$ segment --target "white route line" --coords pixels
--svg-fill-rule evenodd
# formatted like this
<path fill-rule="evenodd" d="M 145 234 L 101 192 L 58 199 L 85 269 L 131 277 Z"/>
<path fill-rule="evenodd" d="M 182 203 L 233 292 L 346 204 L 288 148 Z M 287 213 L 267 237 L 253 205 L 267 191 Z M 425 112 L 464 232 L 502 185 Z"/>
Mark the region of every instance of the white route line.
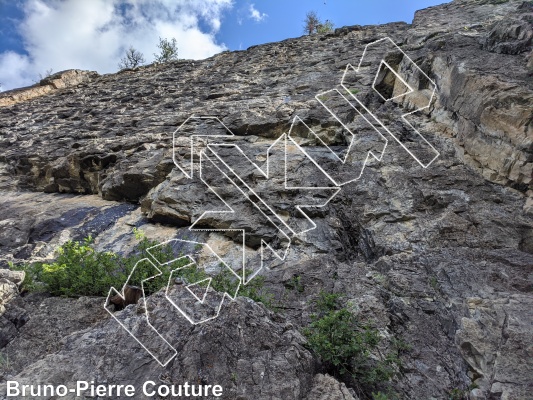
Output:
<path fill-rule="evenodd" d="M 261 264 L 259 269 L 258 269 L 247 279 L 246 274 L 245 237 L 246 233 L 245 230 L 229 229 L 202 229 L 195 228 L 195 225 L 201 221 L 205 215 L 219 213 L 236 213 L 233 209 L 225 200 L 221 198 L 216 191 L 203 177 L 203 159 L 207 160 L 243 195 L 243 197 L 256 207 L 259 212 L 272 224 L 276 227 L 277 226 L 267 214 L 250 198 L 248 193 L 245 192 L 223 171 L 202 151 L 200 155 L 200 176 L 205 185 L 219 198 L 230 211 L 205 211 L 188 229 L 192 231 L 238 231 L 242 232 L 243 239 L 242 250 L 242 282 L 245 285 L 262 270 L 264 258 L 263 257 L 263 250 L 264 245 L 270 249 L 274 255 L 282 261 L 285 259 L 291 244 L 291 238 L 283 231 L 278 228 L 279 232 L 287 239 L 288 243 L 285 251 L 281 257 L 267 242 L 262 239 L 261 242 Z M 250 189 L 251 192 L 260 199 L 254 191 Z M 228 168 L 235 174 L 235 173 L 229 166 Z M 216 159 L 220 159 L 215 153 Z M 222 160 L 223 165 L 228 166 Z M 275 212 L 269 208 L 275 216 Z"/>
<path fill-rule="evenodd" d="M 110 288 L 108 295 L 104 304 L 104 309 L 118 322 L 120 326 L 144 348 L 160 365 L 164 367 L 177 355 L 177 351 L 156 329 L 150 322 L 148 311 L 146 304 L 146 299 L 144 287 L 145 282 L 154 278 L 162 275 L 162 271 L 153 264 L 149 259 L 145 258 L 138 261 L 135 265 L 122 288 L 120 293 L 113 287 Z M 140 339 L 117 318 L 116 314 L 107 308 L 110 306 L 110 298 L 115 295 L 119 295 L 125 301 L 125 289 L 139 264 L 147 261 L 158 273 L 146 279 L 141 282 L 142 293 L 143 293 L 142 299 L 146 321 L 150 329 L 154 331 L 155 335 L 159 337 L 163 343 L 167 345 L 167 351 L 170 349 L 171 356 L 164 360 L 162 360 L 160 354 L 155 354 L 147 348 Z"/>
<path fill-rule="evenodd" d="M 429 108 L 435 96 L 437 87 L 435 82 L 397 45 L 388 37 L 386 37 L 370 43 L 366 45 L 358 66 L 356 70 L 351 64 L 347 65 L 341 81 L 341 85 L 358 104 L 360 106 L 373 117 L 415 160 L 420 165 L 424 168 L 429 167 L 440 155 L 437 149 L 415 128 L 407 121 L 406 117 L 419 111 Z M 431 95 L 426 105 L 415 110 L 402 115 L 401 118 L 435 154 L 435 155 L 429 162 L 425 163 L 418 159 L 402 142 L 399 138 L 395 135 L 373 114 L 368 109 L 345 85 L 346 76 L 351 68 L 357 74 L 362 68 L 366 53 L 370 46 L 387 41 L 397 50 L 401 52 L 406 59 L 424 76 L 433 88 Z M 415 91 L 408 85 L 382 58 L 380 65 L 385 64 L 394 75 L 400 79 L 410 90 L 407 92 L 389 99 L 385 99 L 375 87 L 376 77 L 371 87 L 383 100 L 388 101 L 407 95 Z M 380 73 L 378 68 L 377 74 Z"/>
<path fill-rule="evenodd" d="M 173 132 L 173 150 L 172 157 L 175 164 L 187 178 L 192 179 L 194 175 L 194 154 L 196 141 L 202 137 L 215 139 L 215 143 L 207 143 L 205 147 L 215 158 L 217 163 L 204 150 L 200 150 L 199 177 L 203 184 L 219 198 L 226 207 L 225 210 L 206 210 L 189 227 L 189 231 L 222 232 L 240 232 L 242 236 L 242 276 L 236 273 L 207 243 L 178 239 L 172 239 L 147 250 L 153 260 L 145 259 L 138 262 L 130 274 L 120 293 L 112 286 L 103 308 L 161 365 L 166 366 L 176 355 L 178 351 L 151 325 L 146 302 L 144 283 L 162 275 L 162 271 L 152 261 L 163 267 L 185 258 L 191 262 L 171 271 L 165 292 L 165 297 L 191 324 L 196 325 L 218 317 L 225 299 L 235 300 L 241 286 L 249 283 L 264 267 L 267 249 L 281 261 L 287 257 L 293 238 L 318 227 L 304 211 L 305 207 L 324 207 L 341 191 L 341 186 L 359 179 L 371 158 L 381 161 L 389 141 L 379 130 L 345 95 L 335 88 L 315 96 L 316 100 L 352 135 L 346 154 L 342 159 L 308 126 L 296 115 L 293 120 L 289 132 L 281 136 L 267 149 L 265 170 L 258 165 L 235 143 L 224 143 L 226 139 L 237 137 L 217 116 L 190 116 Z M 416 112 L 429 108 L 436 92 L 436 85 L 390 38 L 386 37 L 366 45 L 357 69 L 348 64 L 341 80 L 341 85 L 349 95 L 367 113 L 409 153 L 423 168 L 427 168 L 440 154 L 405 118 Z M 416 157 L 345 85 L 345 79 L 350 69 L 359 74 L 369 47 L 387 41 L 407 59 L 434 87 L 427 105 L 401 116 L 402 120 L 437 154 L 430 162 L 425 164 Z M 223 292 L 214 316 L 198 320 L 186 312 L 170 295 L 175 273 L 184 268 L 198 265 L 190 255 L 183 256 L 164 262 L 158 261 L 150 250 L 170 243 L 185 243 L 199 245 L 207 248 L 234 276 L 239 281 L 234 294 Z M 382 148 L 379 152 L 374 149 L 368 150 L 360 173 L 352 179 L 342 182 L 333 178 L 305 148 L 299 145 L 292 135 L 295 124 L 303 124 L 309 131 L 338 162 L 345 165 L 353 145 L 355 135 L 337 115 L 319 98 L 331 92 L 336 92 L 375 130 L 383 141 Z M 284 155 L 284 178 L 283 189 L 287 191 L 296 190 L 307 191 L 311 194 L 320 191 L 334 192 L 319 204 L 297 204 L 293 207 L 309 222 L 311 228 L 300 231 L 293 229 L 239 174 L 217 151 L 224 147 L 235 149 L 267 180 L 272 178 L 270 167 L 270 152 L 279 146 L 283 143 Z M 236 212 L 209 183 L 203 169 L 208 165 L 216 169 L 227 182 L 242 195 L 244 200 L 252 204 L 281 235 L 281 254 L 265 239 L 261 237 L 260 254 L 260 267 L 247 278 L 246 274 L 246 229 L 210 229 L 196 226 L 211 215 Z M 154 353 L 108 309 L 113 292 L 125 300 L 125 289 L 139 263 L 148 261 L 157 273 L 141 282 L 146 323 L 161 340 L 163 345 L 170 354 L 166 360 Z M 292 145 L 316 166 L 333 186 L 288 186 L 288 144 Z M 371 87 L 386 102 L 401 97 L 416 91 L 382 58 Z M 186 163 L 176 151 L 178 135 L 190 121 L 216 121 L 228 134 L 199 134 L 190 136 L 190 162 Z M 384 65 L 410 90 L 387 100 L 375 87 L 381 69 Z M 199 304 L 206 304 L 208 293 L 213 293 L 212 278 L 208 277 L 199 281 L 188 284 L 186 288 Z M 199 297 L 191 288 L 207 281 L 203 296 Z M 223 164 L 224 171 L 218 164 Z"/>
<path fill-rule="evenodd" d="M 372 151 L 368 152 L 378 161 L 381 161 L 387 145 L 388 143 L 388 139 L 352 104 L 338 89 L 331 89 L 331 90 L 317 94 L 315 97 L 318 102 L 348 131 L 352 136 L 352 138 L 344 159 L 341 159 L 319 136 L 300 119 L 296 116 L 309 130 L 332 154 L 336 158 L 343 164 L 345 164 L 353 145 L 353 140 L 355 139 L 355 135 L 342 121 L 320 98 L 333 91 L 338 93 L 367 123 L 370 126 L 379 134 L 384 141 L 384 147 L 379 156 L 375 155 Z M 359 179 L 360 175 L 353 180 L 337 185 L 341 186 L 345 184 Z M 370 111 L 369 114 L 377 120 L 377 119 Z M 292 125 L 291 130 L 292 132 Z"/>

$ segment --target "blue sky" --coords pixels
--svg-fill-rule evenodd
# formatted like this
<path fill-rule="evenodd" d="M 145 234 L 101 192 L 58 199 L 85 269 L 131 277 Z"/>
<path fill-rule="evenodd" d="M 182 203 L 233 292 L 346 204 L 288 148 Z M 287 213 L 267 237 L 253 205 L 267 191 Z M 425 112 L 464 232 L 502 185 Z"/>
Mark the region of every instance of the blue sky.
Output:
<path fill-rule="evenodd" d="M 152 61 L 159 37 L 176 38 L 178 43 L 180 58 L 205 58 L 224 50 L 241 50 L 254 45 L 301 36 L 303 32 L 303 21 L 308 11 L 315 11 L 322 20 L 330 20 L 336 26 L 378 24 L 396 21 L 411 22 L 416 10 L 447 2 L 443 0 L 201 0 L 0 0 L 0 81 L 3 90 L 33 84 L 39 76 L 49 70 L 57 71 L 73 68 L 95 70 L 101 73 L 115 72 L 120 58 L 127 47 L 131 45 L 142 52 L 148 62 Z"/>
<path fill-rule="evenodd" d="M 222 27 L 217 37 L 231 50 L 245 49 L 251 45 L 282 40 L 289 37 L 297 37 L 302 35 L 303 20 L 308 11 L 315 11 L 321 20 L 331 20 L 336 27 L 351 25 L 360 25 L 379 24 L 398 21 L 411 22 L 415 11 L 423 8 L 448 2 L 444 0 L 309 0 L 302 1 L 286 0 L 267 0 L 245 1 L 239 0 L 233 11 L 226 14 Z M 259 21 L 249 17 L 249 10 L 251 5 L 262 14 L 266 14 L 263 19 Z"/>

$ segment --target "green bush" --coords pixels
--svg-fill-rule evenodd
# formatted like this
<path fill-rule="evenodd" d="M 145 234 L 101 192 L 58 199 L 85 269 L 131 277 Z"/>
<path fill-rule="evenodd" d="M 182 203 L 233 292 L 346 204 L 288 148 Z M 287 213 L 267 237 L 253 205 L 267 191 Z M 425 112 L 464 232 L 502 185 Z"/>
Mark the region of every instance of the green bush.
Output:
<path fill-rule="evenodd" d="M 89 296 L 106 296 L 112 286 L 119 290 L 129 277 L 138 261 L 148 257 L 147 249 L 156 245 L 157 243 L 146 238 L 137 231 L 135 236 L 140 240 L 132 254 L 126 257 L 114 253 L 95 250 L 93 241 L 90 236 L 82 241 L 69 241 L 56 250 L 57 258 L 51 263 L 37 263 L 24 265 L 19 268 L 26 272 L 24 288 L 28 290 L 42 290 L 56 296 L 67 296 L 72 297 L 84 295 Z M 145 291 L 149 294 L 160 289 L 160 286 L 168 281 L 171 270 L 185 264 L 188 260 L 179 260 L 164 270 L 161 279 L 146 282 Z M 148 268 L 140 263 L 131 276 L 129 283 L 133 285 L 141 286 L 142 280 L 154 275 L 153 268 Z M 157 247 L 155 252 L 172 252 L 169 247 Z"/>
<path fill-rule="evenodd" d="M 316 33 L 321 34 L 331 33 L 334 29 L 334 25 L 331 21 L 327 20 L 323 23 L 319 18 L 315 11 L 309 11 L 306 15 L 304 22 L 303 30 L 305 34 L 311 35 Z"/>
<path fill-rule="evenodd" d="M 273 295 L 267 292 L 264 288 L 265 277 L 261 276 L 256 276 L 245 285 L 240 286 L 238 294 L 240 296 L 247 297 L 257 302 L 263 303 L 266 307 L 271 308 L 273 307 Z M 233 274 L 221 264 L 220 266 L 221 270 L 217 275 L 213 277 L 211 284 L 214 290 L 221 292 L 226 292 L 232 295 L 235 291 L 235 287 L 237 280 Z M 251 271 L 247 270 L 245 275 L 250 275 Z M 204 279 L 208 277 L 206 274 Z"/>
<path fill-rule="evenodd" d="M 305 288 L 301 281 L 301 277 L 298 275 L 294 275 L 289 282 L 288 281 L 285 285 L 288 289 L 293 290 L 294 290 L 300 293 L 304 292 Z"/>
<path fill-rule="evenodd" d="M 316 32 L 319 34 L 325 34 L 330 33 L 334 31 L 334 25 L 331 21 L 327 20 L 323 23 L 318 25 L 316 29 Z"/>
<path fill-rule="evenodd" d="M 468 399 L 468 390 L 463 390 L 456 388 L 455 388 L 450 391 L 449 392 L 449 400 L 464 400 Z"/>
<path fill-rule="evenodd" d="M 119 266 L 120 260 L 115 254 L 106 252 L 97 252 L 93 249 L 91 237 L 81 242 L 70 241 L 66 243 L 57 250 L 57 259 L 52 263 L 36 263 L 20 267 L 26 272 L 24 288 L 30 290 L 37 290 L 41 289 L 54 295 L 74 296 L 79 295 L 106 295 L 109 289 L 114 284 L 114 278 L 126 280 L 127 276 L 125 272 L 121 272 Z"/>
<path fill-rule="evenodd" d="M 129 277 L 129 284 L 140 287 L 142 281 L 154 275 L 154 269 L 150 263 L 137 263 L 144 258 L 152 258 L 148 252 L 149 247 L 152 256 L 159 260 L 168 260 L 175 257 L 170 246 L 158 246 L 158 242 L 147 239 L 142 231 L 134 229 L 135 237 L 139 242 L 129 256 L 122 256 L 114 253 L 95 250 L 93 241 L 91 237 L 87 238 L 82 241 L 69 241 L 57 249 L 57 258 L 51 263 L 37 263 L 12 267 L 25 271 L 26 275 L 23 285 L 25 290 L 34 291 L 44 291 L 56 296 L 66 296 L 70 297 L 85 296 L 107 296 L 111 287 L 120 290 Z M 147 295 L 155 292 L 166 286 L 173 270 L 180 268 L 174 275 L 189 283 L 199 282 L 210 277 L 195 265 L 184 267 L 190 261 L 184 258 L 159 268 L 163 274 L 152 280 L 145 281 L 144 290 Z M 231 294 L 235 292 L 239 280 L 221 263 L 219 273 L 213 277 L 211 285 L 214 290 Z M 239 294 L 270 306 L 271 298 L 263 289 L 264 283 L 264 277 L 256 277 L 249 284 L 241 286 Z M 204 282 L 199 285 L 206 287 L 208 282 Z"/>
<path fill-rule="evenodd" d="M 378 330 L 368 325 L 360 323 L 353 312 L 341 306 L 341 294 L 321 292 L 315 303 L 318 313 L 313 315 L 310 325 L 304 330 L 304 334 L 307 338 L 309 347 L 323 362 L 329 373 L 340 378 L 348 377 L 368 392 L 372 389 L 383 386 L 394 376 L 399 365 L 399 360 L 396 353 L 392 352 L 379 360 L 372 356 L 381 340 Z"/>
<path fill-rule="evenodd" d="M 159 38 L 159 43 L 157 46 L 159 49 L 159 54 L 154 54 L 155 59 L 154 60 L 155 64 L 159 64 L 168 62 L 178 60 L 178 50 L 176 38 L 172 38 L 171 40 L 164 38 Z"/>
<path fill-rule="evenodd" d="M 240 296 L 247 297 L 257 302 L 263 303 L 267 308 L 275 308 L 273 301 L 273 295 L 264 289 L 265 276 L 255 276 L 250 282 L 245 285 L 241 286 L 239 294 Z"/>
<path fill-rule="evenodd" d="M 372 392 L 372 400 L 390 400 L 389 396 L 388 396 L 384 393 L 380 391 L 376 393 Z"/>

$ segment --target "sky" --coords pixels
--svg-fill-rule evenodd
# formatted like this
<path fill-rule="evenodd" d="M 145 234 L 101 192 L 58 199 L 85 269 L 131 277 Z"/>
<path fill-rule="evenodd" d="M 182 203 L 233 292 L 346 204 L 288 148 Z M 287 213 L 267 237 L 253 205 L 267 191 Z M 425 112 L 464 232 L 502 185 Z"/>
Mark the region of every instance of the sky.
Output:
<path fill-rule="evenodd" d="M 96 71 L 100 73 L 110 73 L 118 71 L 118 64 L 126 49 L 132 46 L 143 54 L 148 64 L 153 61 L 160 38 L 177 38 L 180 59 L 203 59 L 225 50 L 244 50 L 251 46 L 303 35 L 303 24 L 307 12 L 314 10 L 322 21 L 329 20 L 336 26 L 380 24 L 398 21 L 411 22 L 416 10 L 447 2 L 445 0 L 190 0 L 0 0 L 0 77 L 1 91 L 34 84 L 49 71 L 56 72 L 72 68 Z"/>

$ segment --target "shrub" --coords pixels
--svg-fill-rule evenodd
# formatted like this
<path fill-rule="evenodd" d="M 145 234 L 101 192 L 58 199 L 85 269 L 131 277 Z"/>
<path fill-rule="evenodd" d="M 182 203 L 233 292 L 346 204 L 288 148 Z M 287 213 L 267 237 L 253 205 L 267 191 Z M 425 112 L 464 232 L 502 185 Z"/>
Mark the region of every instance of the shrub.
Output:
<path fill-rule="evenodd" d="M 333 32 L 334 28 L 334 24 L 331 21 L 327 20 L 325 22 L 318 25 L 316 29 L 316 32 L 319 34 L 325 34 Z"/>
<path fill-rule="evenodd" d="M 36 84 L 38 84 L 43 80 L 50 77 L 53 73 L 53 69 L 51 68 L 42 73 L 38 73 L 38 75 L 36 79 L 32 79 L 32 81 Z"/>
<path fill-rule="evenodd" d="M 304 22 L 304 28 L 303 26 L 304 33 L 310 35 L 315 33 L 322 34 L 329 33 L 333 31 L 334 25 L 330 20 L 326 20 L 323 24 L 315 11 L 309 11 L 306 15 Z"/>
<path fill-rule="evenodd" d="M 349 377 L 368 392 L 372 389 L 382 386 L 394 376 L 399 363 L 398 355 L 392 352 L 381 359 L 372 358 L 372 353 L 377 347 L 381 340 L 378 330 L 365 324 L 361 324 L 353 312 L 341 306 L 340 302 L 341 296 L 335 293 L 321 292 L 315 303 L 318 313 L 313 315 L 311 324 L 304 330 L 304 334 L 307 338 L 309 347 L 323 362 L 328 372 L 337 377 Z"/>
<path fill-rule="evenodd" d="M 160 63 L 165 63 L 171 61 L 178 60 L 178 50 L 176 38 L 172 38 L 171 40 L 159 38 L 159 42 L 158 46 L 157 46 L 160 50 L 159 54 L 154 54 L 155 58 L 154 62 L 159 64 Z"/>
<path fill-rule="evenodd" d="M 301 277 L 298 275 L 293 275 L 293 276 L 290 281 L 285 284 L 286 287 L 291 290 L 294 290 L 300 293 L 304 292 L 305 288 L 301 281 Z"/>
<path fill-rule="evenodd" d="M 264 276 L 255 276 L 250 282 L 245 285 L 241 286 L 239 294 L 240 296 L 247 297 L 257 302 L 263 303 L 267 308 L 275 308 L 273 302 L 274 297 L 271 293 L 267 292 L 264 288 L 264 284 L 265 280 Z"/>
<path fill-rule="evenodd" d="M 113 253 L 98 253 L 91 247 L 92 241 L 90 237 L 81 242 L 70 241 L 66 243 L 57 250 L 57 259 L 52 263 L 36 263 L 21 267 L 26 273 L 24 289 L 35 290 L 41 289 L 55 295 L 73 296 L 78 295 L 105 295 L 113 282 L 113 275 L 118 274 L 118 260 Z"/>
<path fill-rule="evenodd" d="M 36 263 L 19 267 L 27 273 L 23 288 L 30 290 L 42 290 L 56 296 L 67 296 L 72 297 L 84 295 L 89 296 L 106 296 L 112 286 L 120 290 L 139 260 L 148 257 L 147 249 L 158 243 L 142 237 L 131 255 L 126 257 L 114 253 L 94 250 L 93 238 L 89 237 L 81 241 L 69 241 L 56 250 L 57 257 L 53 263 Z M 146 282 L 145 291 L 151 293 L 161 288 L 153 286 L 168 281 L 171 270 L 179 267 L 179 263 L 184 264 L 187 260 L 180 260 L 172 264 L 164 272 L 162 279 Z M 141 281 L 153 275 L 153 269 L 138 266 L 130 279 L 130 284 L 140 286 Z M 157 248 L 156 251 L 168 252 L 171 248 Z"/>
<path fill-rule="evenodd" d="M 380 391 L 376 393 L 372 392 L 372 400 L 389 400 L 389 397 L 384 393 Z"/>
<path fill-rule="evenodd" d="M 130 46 L 125 55 L 120 60 L 118 67 L 121 70 L 131 68 L 135 68 L 144 64 L 145 62 L 144 55 L 140 52 L 135 49 L 131 46 Z"/>
<path fill-rule="evenodd" d="M 154 275 L 154 271 L 150 264 L 136 264 L 144 258 L 151 258 L 147 250 L 151 248 L 150 252 L 157 260 L 174 258 L 171 246 L 158 246 L 158 242 L 147 239 L 142 231 L 134 229 L 135 237 L 139 242 L 130 256 L 122 256 L 114 253 L 95 250 L 93 241 L 90 236 L 82 241 L 69 241 L 57 249 L 57 257 L 53 263 L 37 263 L 11 267 L 26 271 L 26 276 L 23 284 L 24 290 L 48 292 L 53 295 L 74 297 L 81 296 L 107 296 L 111 287 L 120 290 L 130 276 L 129 284 L 141 287 L 142 281 Z M 174 275 L 190 283 L 197 282 L 210 277 L 195 265 L 184 267 L 190 260 L 183 258 L 160 268 L 162 275 L 157 278 L 144 282 L 144 290 L 147 295 L 156 292 L 167 285 L 172 271 L 181 267 Z M 264 282 L 264 277 L 256 277 L 249 284 L 241 286 L 239 295 L 251 298 L 268 306 L 271 306 L 271 296 L 263 290 Z M 220 273 L 214 276 L 211 283 L 212 288 L 220 292 L 234 293 L 238 282 L 235 276 L 221 264 Z M 207 282 L 200 284 L 205 287 Z"/>
<path fill-rule="evenodd" d="M 44 74 L 39 73 L 39 81 L 40 81 L 47 78 L 51 76 L 53 72 L 53 71 L 52 67 L 44 72 Z"/>
<path fill-rule="evenodd" d="M 449 396 L 449 400 L 465 400 L 469 398 L 468 394 L 468 390 L 462 390 L 457 388 L 453 388 L 455 389 L 450 390 L 448 394 Z"/>
<path fill-rule="evenodd" d="M 265 291 L 264 286 L 265 278 L 262 276 L 256 276 L 245 285 L 241 285 L 238 294 L 240 296 L 247 297 L 257 302 L 263 303 L 268 308 L 273 308 L 273 295 Z M 236 280 L 233 274 L 225 268 L 223 270 L 221 264 L 221 272 L 216 275 L 211 282 L 213 289 L 220 292 L 234 293 L 235 290 Z M 247 270 L 245 274 L 249 275 L 252 271 Z"/>

